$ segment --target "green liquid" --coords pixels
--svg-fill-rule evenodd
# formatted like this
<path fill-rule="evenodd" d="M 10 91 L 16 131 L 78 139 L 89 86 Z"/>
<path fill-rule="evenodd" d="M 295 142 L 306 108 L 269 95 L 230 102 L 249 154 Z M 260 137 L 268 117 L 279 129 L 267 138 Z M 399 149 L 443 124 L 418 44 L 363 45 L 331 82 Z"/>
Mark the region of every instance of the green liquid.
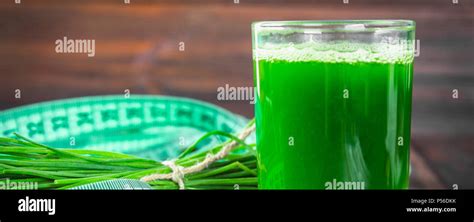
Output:
<path fill-rule="evenodd" d="M 407 189 L 409 180 L 409 151 L 413 62 L 347 62 L 271 60 L 254 60 L 255 82 L 258 91 L 256 104 L 257 148 L 259 163 L 259 189 Z"/>

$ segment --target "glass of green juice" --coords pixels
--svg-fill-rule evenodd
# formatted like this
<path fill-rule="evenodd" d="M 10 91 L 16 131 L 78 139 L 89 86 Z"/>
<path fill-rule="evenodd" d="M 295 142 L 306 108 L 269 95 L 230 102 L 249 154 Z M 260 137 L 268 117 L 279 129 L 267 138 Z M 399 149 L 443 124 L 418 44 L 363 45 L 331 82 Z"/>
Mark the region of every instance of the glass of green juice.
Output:
<path fill-rule="evenodd" d="M 415 22 L 407 20 L 341 20 L 337 21 L 266 21 L 252 23 L 254 79 L 256 90 L 255 110 L 257 133 L 258 180 L 260 189 L 407 189 L 409 185 L 409 171 L 410 135 L 415 28 Z"/>

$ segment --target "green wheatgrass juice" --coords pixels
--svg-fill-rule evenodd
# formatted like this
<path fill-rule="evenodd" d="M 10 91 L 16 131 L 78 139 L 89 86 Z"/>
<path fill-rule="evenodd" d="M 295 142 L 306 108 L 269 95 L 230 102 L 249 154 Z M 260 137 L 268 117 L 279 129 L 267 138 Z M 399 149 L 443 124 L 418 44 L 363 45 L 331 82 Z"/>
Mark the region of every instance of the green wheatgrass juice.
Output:
<path fill-rule="evenodd" d="M 254 52 L 254 78 L 257 89 L 256 102 L 257 146 L 259 165 L 259 189 L 408 189 L 409 173 L 409 153 L 413 60 L 412 54 L 390 51 L 390 46 L 380 48 L 386 50 L 375 52 L 364 48 L 349 52 L 343 52 L 349 44 L 342 43 L 321 49 L 321 45 L 292 46 Z"/>

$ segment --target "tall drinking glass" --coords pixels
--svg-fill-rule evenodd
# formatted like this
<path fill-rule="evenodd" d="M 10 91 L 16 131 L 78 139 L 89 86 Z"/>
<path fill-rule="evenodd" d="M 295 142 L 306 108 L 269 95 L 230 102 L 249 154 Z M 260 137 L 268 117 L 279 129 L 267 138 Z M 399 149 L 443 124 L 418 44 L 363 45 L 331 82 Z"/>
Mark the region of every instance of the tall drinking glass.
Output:
<path fill-rule="evenodd" d="M 279 21 L 257 22 L 252 24 L 253 44 L 254 79 L 257 89 L 255 110 L 257 130 L 257 146 L 260 189 L 407 189 L 409 184 L 409 156 L 414 48 L 415 22 L 405 20 L 351 20 L 349 21 Z"/>

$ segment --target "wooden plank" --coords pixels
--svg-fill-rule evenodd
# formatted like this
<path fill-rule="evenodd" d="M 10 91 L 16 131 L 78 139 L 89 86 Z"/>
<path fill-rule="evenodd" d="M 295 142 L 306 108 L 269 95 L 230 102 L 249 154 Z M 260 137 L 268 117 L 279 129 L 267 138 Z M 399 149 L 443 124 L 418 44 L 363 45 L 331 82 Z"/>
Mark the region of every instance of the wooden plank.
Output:
<path fill-rule="evenodd" d="M 437 175 L 442 184 L 449 189 L 451 189 L 455 183 L 460 189 L 472 189 L 474 186 L 474 165 L 473 152 L 474 138 L 472 135 L 453 135 L 449 136 L 441 134 L 422 135 L 413 136 L 412 141 L 412 145 L 416 150 L 424 159 L 429 169 L 435 173 L 432 174 Z"/>
<path fill-rule="evenodd" d="M 412 146 L 410 150 L 411 169 L 410 182 L 410 189 L 447 189 L 446 185 L 442 184 L 437 174 L 432 170 L 423 156 L 420 155 L 416 149 Z"/>
<path fill-rule="evenodd" d="M 390 6 L 403 4 L 404 5 L 417 5 L 429 7 L 432 6 L 440 6 L 453 5 L 452 1 L 438 0 L 415 0 L 417 1 L 409 0 L 388 1 L 374 0 L 350 0 L 348 5 L 381 5 Z M 259 1 L 251 0 L 239 0 L 239 5 L 295 5 L 299 4 L 308 5 L 314 4 L 321 5 L 337 5 L 344 4 L 342 0 L 338 1 L 330 0 L 257 0 Z M 235 4 L 233 0 L 205 0 L 187 1 L 165 0 L 130 0 L 132 5 L 147 5 L 164 4 L 162 3 L 180 5 L 178 4 L 196 5 L 207 4 L 205 5 L 214 4 L 218 4 L 231 5 Z M 38 4 L 71 5 L 76 5 L 96 3 L 98 1 L 90 0 L 81 0 L 80 2 L 74 1 L 50 0 L 43 0 L 39 1 L 31 1 L 27 4 L 38 5 Z M 123 4 L 123 1 L 111 0 L 101 0 L 100 4 Z M 464 0 L 459 0 L 457 5 L 464 5 L 468 6 L 472 5 L 471 2 Z M 4 1 L 0 3 L 0 5 L 8 5 L 13 3 Z"/>

